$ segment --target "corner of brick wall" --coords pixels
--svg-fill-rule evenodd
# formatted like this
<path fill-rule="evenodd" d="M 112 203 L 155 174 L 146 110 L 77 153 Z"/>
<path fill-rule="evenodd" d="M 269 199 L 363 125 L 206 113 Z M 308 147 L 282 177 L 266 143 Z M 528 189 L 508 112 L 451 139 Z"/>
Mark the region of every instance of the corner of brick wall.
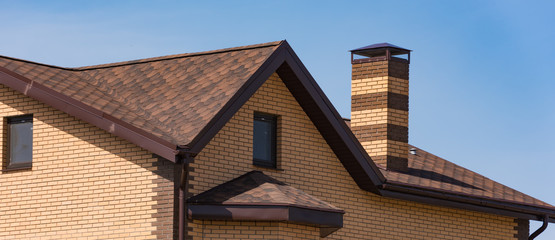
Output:
<path fill-rule="evenodd" d="M 153 173 L 157 176 L 152 182 L 157 185 L 153 190 L 156 194 L 153 198 L 157 203 L 153 208 L 157 211 L 151 215 L 156 221 L 151 224 L 156 227 L 156 230 L 152 232 L 158 239 L 173 239 L 177 234 L 177 224 L 175 224 L 175 218 L 177 211 L 174 201 L 174 193 L 175 191 L 174 186 L 175 164 L 161 157 L 154 155 L 157 161 L 153 163 L 153 167 L 156 167 Z"/>
<path fill-rule="evenodd" d="M 187 199 L 195 195 L 189 190 L 192 189 L 193 187 L 194 186 L 190 183 L 194 180 L 195 180 L 194 176 L 191 176 L 191 173 L 194 172 L 195 168 L 191 166 L 189 166 L 188 168 L 189 174 L 187 182 L 188 180 L 187 188 L 185 191 L 186 194 L 185 199 Z M 189 224 L 190 219 L 187 218 L 185 221 L 185 231 L 186 229 L 185 238 L 187 240 L 192 240 L 193 238 L 194 237 L 189 234 L 193 232 L 193 228 L 191 225 L 193 224 Z M 192 163 L 194 162 L 194 158 L 191 162 Z"/>
<path fill-rule="evenodd" d="M 514 219 L 515 223 L 517 223 L 517 226 L 514 227 L 514 230 L 518 231 L 517 232 L 514 236 L 516 239 L 521 240 L 527 240 L 529 235 L 529 220 L 525 219 Z"/>

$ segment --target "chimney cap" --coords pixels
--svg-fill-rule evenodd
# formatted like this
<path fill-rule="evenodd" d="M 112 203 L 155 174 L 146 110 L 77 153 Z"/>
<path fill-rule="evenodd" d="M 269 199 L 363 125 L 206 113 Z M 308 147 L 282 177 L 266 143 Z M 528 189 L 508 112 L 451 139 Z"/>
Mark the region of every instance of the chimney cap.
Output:
<path fill-rule="evenodd" d="M 371 59 L 379 57 L 384 57 L 388 60 L 391 59 L 391 56 L 402 55 L 407 55 L 407 59 L 410 64 L 410 54 L 411 50 L 394 45 L 390 43 L 376 43 L 368 46 L 355 49 L 351 50 L 351 63 L 353 63 L 359 59 L 355 60 L 355 55 L 367 57 Z"/>
<path fill-rule="evenodd" d="M 373 57 L 384 54 L 387 50 L 391 55 L 395 55 L 410 54 L 411 50 L 407 49 L 388 43 L 378 43 L 355 49 L 349 51 L 353 54 L 369 57 Z"/>
<path fill-rule="evenodd" d="M 351 52 L 355 52 L 369 50 L 375 50 L 385 48 L 391 48 L 399 50 L 399 51 L 408 52 L 413 51 L 408 49 L 407 49 L 388 43 L 376 43 L 378 44 L 374 44 L 359 48 L 352 50 L 349 51 Z"/>

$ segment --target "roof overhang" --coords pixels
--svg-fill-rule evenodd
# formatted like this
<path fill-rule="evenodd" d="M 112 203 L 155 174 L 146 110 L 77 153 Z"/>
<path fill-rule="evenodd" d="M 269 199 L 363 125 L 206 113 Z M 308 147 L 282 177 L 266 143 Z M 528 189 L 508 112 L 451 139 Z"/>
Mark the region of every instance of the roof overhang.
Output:
<path fill-rule="evenodd" d="M 9 87 L 25 95 L 42 102 L 50 106 L 91 124 L 129 141 L 160 156 L 173 162 L 176 162 L 176 156 L 179 152 L 176 145 L 168 142 L 103 112 L 49 88 L 32 80 L 15 73 L 3 67 L 0 67 L 0 83 Z"/>
<path fill-rule="evenodd" d="M 284 205 L 283 206 L 257 205 L 202 205 L 190 204 L 188 207 L 188 216 L 190 219 L 205 220 L 222 220 L 245 221 L 280 221 L 315 226 L 320 228 L 320 236 L 324 237 L 343 227 L 343 212 L 337 211 L 326 211 L 310 209 Z"/>
<path fill-rule="evenodd" d="M 512 202 L 495 200 L 496 199 L 488 199 L 481 197 L 477 197 L 430 189 L 412 186 L 408 186 L 400 183 L 387 183 L 380 186 L 380 195 L 392 198 L 408 200 L 434 205 L 477 211 L 524 219 L 542 221 L 546 215 L 549 222 L 555 222 L 555 210 L 547 209 L 539 207 L 525 205 Z"/>

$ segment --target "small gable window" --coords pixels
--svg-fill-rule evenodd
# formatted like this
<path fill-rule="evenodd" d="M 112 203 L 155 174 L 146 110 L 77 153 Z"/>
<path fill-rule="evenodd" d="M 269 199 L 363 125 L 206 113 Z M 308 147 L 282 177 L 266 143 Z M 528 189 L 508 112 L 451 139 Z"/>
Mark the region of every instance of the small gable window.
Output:
<path fill-rule="evenodd" d="M 254 165 L 266 167 L 276 168 L 277 166 L 276 162 L 277 134 L 277 118 L 276 116 L 260 113 L 255 113 L 254 116 L 253 143 L 253 161 Z"/>
<path fill-rule="evenodd" d="M 25 115 L 21 116 L 7 117 L 8 131 L 7 147 L 8 155 L 8 169 L 21 168 L 30 168 L 32 163 L 32 152 L 33 132 L 33 128 L 32 115 Z"/>

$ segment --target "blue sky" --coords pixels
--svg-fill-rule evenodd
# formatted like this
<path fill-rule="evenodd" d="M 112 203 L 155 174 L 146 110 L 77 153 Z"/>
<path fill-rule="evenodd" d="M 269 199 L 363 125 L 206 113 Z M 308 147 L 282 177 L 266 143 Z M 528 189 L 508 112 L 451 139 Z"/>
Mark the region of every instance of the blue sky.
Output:
<path fill-rule="evenodd" d="M 350 117 L 350 59 L 349 50 L 375 43 L 387 42 L 413 50 L 410 74 L 410 143 L 542 200 L 555 204 L 555 194 L 552 174 L 555 170 L 555 20 L 554 1 L 293 1 L 6 1 L 0 0 L 0 55 L 8 56 L 68 67 L 89 65 L 172 54 L 208 50 L 287 39 L 342 116 Z M 538 239 L 555 239 L 555 227 L 551 226 Z M 538 224 L 532 224 L 531 231 L 537 230 Z"/>

